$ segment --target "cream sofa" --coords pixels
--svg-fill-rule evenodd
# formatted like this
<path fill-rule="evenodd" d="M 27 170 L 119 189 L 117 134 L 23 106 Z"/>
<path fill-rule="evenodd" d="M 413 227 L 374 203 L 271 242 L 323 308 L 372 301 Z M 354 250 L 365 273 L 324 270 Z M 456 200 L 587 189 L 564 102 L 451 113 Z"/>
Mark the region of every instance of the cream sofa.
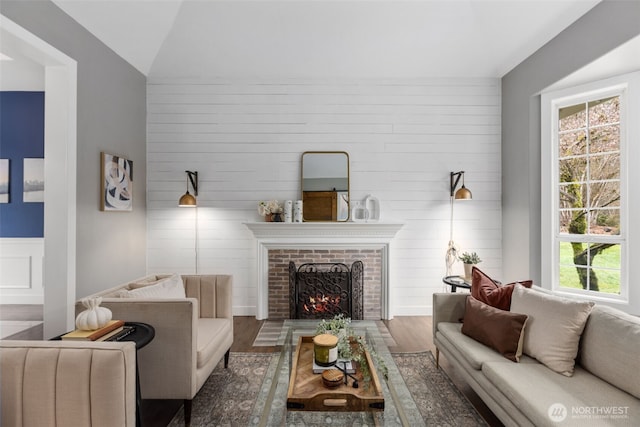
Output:
<path fill-rule="evenodd" d="M 1 418 L 0 425 L 9 427 L 36 426 L 84 426 L 101 427 L 116 426 L 134 427 L 136 423 L 136 351 L 134 342 L 119 342 L 15 341 L 0 341 Z"/>
<path fill-rule="evenodd" d="M 102 297 L 102 306 L 110 309 L 114 319 L 147 323 L 155 328 L 155 337 L 148 345 L 138 351 L 142 399 L 185 399 L 185 422 L 189 425 L 191 410 L 191 401 L 224 356 L 226 368 L 233 339 L 232 294 L 232 277 L 228 275 L 182 275 L 186 298 L 121 298 L 122 291 L 134 288 L 135 283 L 151 282 L 170 276 L 162 275 L 143 278 L 100 292 L 89 297 Z M 84 308 L 79 301 L 76 305 L 76 314 Z"/>
<path fill-rule="evenodd" d="M 640 423 L 640 319 L 611 308 L 596 304 L 590 313 L 580 340 L 578 358 L 573 376 L 569 377 L 553 371 L 533 358 L 523 355 L 519 363 L 512 362 L 497 352 L 461 332 L 468 294 L 438 293 L 433 295 L 433 334 L 437 362 L 441 352 L 450 364 L 506 426 L 574 426 L 597 425 L 631 426 Z"/>

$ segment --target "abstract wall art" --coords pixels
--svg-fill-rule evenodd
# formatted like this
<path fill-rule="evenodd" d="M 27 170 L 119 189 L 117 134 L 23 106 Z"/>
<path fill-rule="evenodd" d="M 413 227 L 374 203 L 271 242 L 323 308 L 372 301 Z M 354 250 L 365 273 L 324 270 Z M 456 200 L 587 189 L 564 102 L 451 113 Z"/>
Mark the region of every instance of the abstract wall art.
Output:
<path fill-rule="evenodd" d="M 123 157 L 118 156 L 101 152 L 101 204 L 100 209 L 103 211 L 132 211 L 133 205 L 133 162 Z"/>

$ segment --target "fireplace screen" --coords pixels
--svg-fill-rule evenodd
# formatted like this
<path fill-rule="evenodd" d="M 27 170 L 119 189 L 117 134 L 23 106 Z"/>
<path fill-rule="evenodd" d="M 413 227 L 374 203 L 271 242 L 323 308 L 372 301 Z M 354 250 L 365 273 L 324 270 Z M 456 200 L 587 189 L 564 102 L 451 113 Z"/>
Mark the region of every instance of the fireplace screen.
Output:
<path fill-rule="evenodd" d="M 306 263 L 297 268 L 294 262 L 289 262 L 290 317 L 296 319 L 318 319 L 331 318 L 339 313 L 356 320 L 363 318 L 362 296 L 363 292 L 363 265 L 362 261 L 355 261 L 350 268 L 344 263 Z"/>

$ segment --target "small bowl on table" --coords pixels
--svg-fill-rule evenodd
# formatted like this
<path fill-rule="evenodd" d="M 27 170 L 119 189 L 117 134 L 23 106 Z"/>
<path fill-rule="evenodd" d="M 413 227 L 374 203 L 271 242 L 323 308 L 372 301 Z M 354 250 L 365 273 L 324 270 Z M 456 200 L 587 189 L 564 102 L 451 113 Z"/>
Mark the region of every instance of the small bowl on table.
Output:
<path fill-rule="evenodd" d="M 344 380 L 344 374 L 340 370 L 336 369 L 327 369 L 322 374 L 322 380 L 325 387 L 330 388 L 335 388 L 343 384 Z"/>

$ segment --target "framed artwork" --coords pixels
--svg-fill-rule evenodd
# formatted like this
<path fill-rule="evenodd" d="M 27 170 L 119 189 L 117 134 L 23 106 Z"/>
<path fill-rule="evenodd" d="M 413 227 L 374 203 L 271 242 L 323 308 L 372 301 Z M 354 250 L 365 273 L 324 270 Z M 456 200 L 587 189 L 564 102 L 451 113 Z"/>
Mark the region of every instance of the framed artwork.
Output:
<path fill-rule="evenodd" d="M 23 171 L 23 203 L 44 203 L 44 198 L 45 183 L 44 178 L 44 158 L 24 158 Z"/>
<path fill-rule="evenodd" d="M 0 203 L 9 203 L 9 177 L 10 179 L 9 170 L 9 159 L 0 159 Z"/>
<path fill-rule="evenodd" d="M 100 211 L 132 211 L 133 203 L 133 162 L 123 157 L 118 156 L 101 152 L 101 202 Z"/>

